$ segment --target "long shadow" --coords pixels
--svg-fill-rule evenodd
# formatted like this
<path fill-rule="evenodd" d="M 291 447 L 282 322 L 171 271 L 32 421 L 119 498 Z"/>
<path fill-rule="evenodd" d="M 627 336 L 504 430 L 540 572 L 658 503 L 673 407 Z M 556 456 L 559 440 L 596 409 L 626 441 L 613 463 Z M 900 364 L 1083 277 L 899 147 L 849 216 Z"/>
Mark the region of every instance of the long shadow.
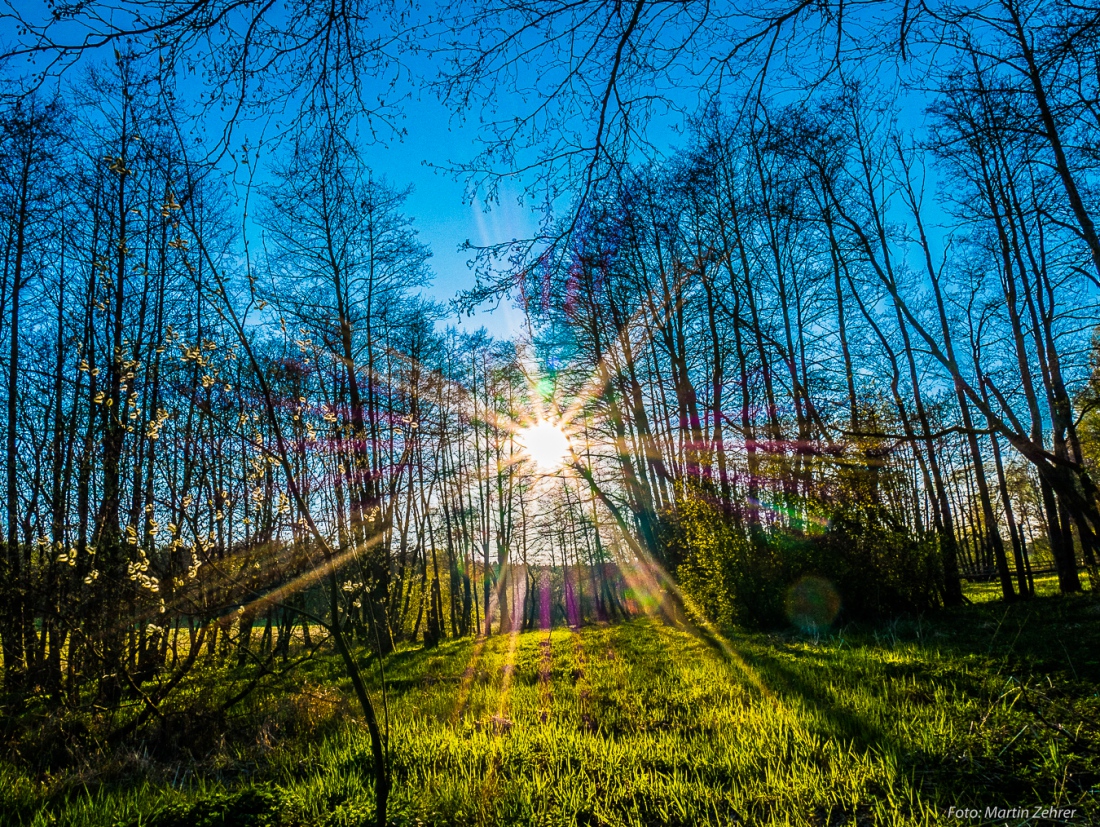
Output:
<path fill-rule="evenodd" d="M 1036 676 L 1062 674 L 1067 680 L 1100 683 L 1100 595 L 1087 594 L 1046 596 L 1015 603 L 990 602 L 942 612 L 920 623 L 910 621 L 902 630 L 901 639 L 949 656 L 974 656 L 1001 661 L 1003 670 Z"/>
<path fill-rule="evenodd" d="M 849 743 L 860 751 L 893 749 L 897 746 L 879 725 L 838 702 L 827 686 L 827 681 L 814 681 L 811 676 L 819 668 L 813 667 L 799 670 L 784 662 L 778 653 L 756 650 L 744 656 L 747 664 L 758 671 L 761 678 L 778 697 L 792 701 L 799 700 L 823 717 L 827 725 L 825 735 Z"/>

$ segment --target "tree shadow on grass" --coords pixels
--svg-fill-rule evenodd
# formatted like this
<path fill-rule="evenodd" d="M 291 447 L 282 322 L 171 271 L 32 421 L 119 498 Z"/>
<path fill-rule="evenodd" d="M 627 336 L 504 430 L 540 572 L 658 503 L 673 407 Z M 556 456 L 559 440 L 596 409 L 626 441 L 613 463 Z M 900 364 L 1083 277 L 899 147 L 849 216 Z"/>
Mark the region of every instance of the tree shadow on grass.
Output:
<path fill-rule="evenodd" d="M 1100 673 L 1100 600 L 1090 595 L 1043 598 L 1019 604 L 982 604 L 939 613 L 927 619 L 897 622 L 869 629 L 846 628 L 842 646 L 834 640 L 819 648 L 749 641 L 742 656 L 778 697 L 814 711 L 826 736 L 839 739 L 857 751 L 888 751 L 897 757 L 897 776 L 907 778 L 920 797 L 944 813 L 951 804 L 984 808 L 1065 804 L 1076 807 L 1083 824 L 1100 814 L 1100 698 L 1094 690 Z M 913 704 L 947 717 L 937 725 L 935 746 L 913 744 L 892 726 L 924 726 Z M 859 699 L 867 699 L 874 708 L 862 713 Z M 916 740 L 928 742 L 930 733 L 913 732 Z M 846 699 L 846 686 L 854 689 L 850 704 Z"/>
<path fill-rule="evenodd" d="M 1100 683 L 1100 596 L 1087 593 L 1079 595 L 1038 597 L 1028 601 L 1009 604 L 991 602 L 943 612 L 930 618 L 927 624 L 930 633 L 919 635 L 918 644 L 946 655 L 999 660 L 1003 671 L 1055 677 L 1060 673 L 1068 680 Z"/>

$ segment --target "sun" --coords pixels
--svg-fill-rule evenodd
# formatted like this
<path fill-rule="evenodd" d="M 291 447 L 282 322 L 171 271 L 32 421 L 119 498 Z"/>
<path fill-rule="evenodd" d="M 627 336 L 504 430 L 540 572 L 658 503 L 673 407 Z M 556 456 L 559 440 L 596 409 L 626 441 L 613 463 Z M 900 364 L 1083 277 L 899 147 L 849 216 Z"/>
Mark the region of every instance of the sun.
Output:
<path fill-rule="evenodd" d="M 521 429 L 517 434 L 517 439 L 524 447 L 528 456 L 536 465 L 539 471 L 545 474 L 553 474 L 562 468 L 569 459 L 570 447 L 568 437 L 558 426 L 547 420 L 540 419 L 531 425 Z"/>

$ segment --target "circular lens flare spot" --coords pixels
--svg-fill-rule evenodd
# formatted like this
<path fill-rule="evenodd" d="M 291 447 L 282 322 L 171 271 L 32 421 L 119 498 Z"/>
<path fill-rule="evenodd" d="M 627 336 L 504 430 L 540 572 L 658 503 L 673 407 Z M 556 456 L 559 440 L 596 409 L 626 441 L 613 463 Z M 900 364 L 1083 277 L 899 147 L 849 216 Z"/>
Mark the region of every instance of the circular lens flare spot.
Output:
<path fill-rule="evenodd" d="M 528 456 L 542 473 L 551 474 L 561 469 L 568 460 L 570 452 L 569 439 L 557 425 L 545 420 L 540 420 L 521 430 L 516 437 L 524 447 Z"/>
<path fill-rule="evenodd" d="M 815 634 L 825 630 L 832 624 L 840 610 L 841 600 L 832 584 L 823 578 L 808 575 L 800 580 L 789 589 L 786 600 L 786 609 L 789 620 L 803 631 Z"/>

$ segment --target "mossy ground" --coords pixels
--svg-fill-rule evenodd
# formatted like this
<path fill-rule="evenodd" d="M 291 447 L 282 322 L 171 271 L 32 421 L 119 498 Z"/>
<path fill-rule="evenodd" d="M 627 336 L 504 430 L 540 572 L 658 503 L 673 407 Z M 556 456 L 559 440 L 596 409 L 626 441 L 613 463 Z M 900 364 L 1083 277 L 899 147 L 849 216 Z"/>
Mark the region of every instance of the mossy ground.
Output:
<path fill-rule="evenodd" d="M 1100 824 L 1100 599 L 1043 597 L 1018 605 L 985 602 L 918 620 L 902 620 L 872 628 L 842 628 L 827 635 L 701 635 L 644 618 L 623 624 L 447 642 L 433 650 L 403 649 L 385 661 L 394 783 L 389 816 L 395 824 L 686 825 L 714 824 L 843 825 L 1004 824 L 984 817 L 985 807 L 1061 806 L 1077 810 L 1071 824 Z M 89 736 L 87 754 L 47 768 L 27 746 L 0 766 L 0 809 L 7 824 L 209 826 L 218 825 L 356 825 L 367 823 L 373 808 L 370 750 L 334 660 L 325 655 L 305 662 L 292 675 L 219 720 L 217 737 L 191 721 L 192 736 L 165 747 L 164 728 L 122 748 L 98 748 Z M 193 691 L 169 721 L 186 730 L 202 692 Z M 979 808 L 982 817 L 960 821 L 947 816 L 951 804 Z"/>

